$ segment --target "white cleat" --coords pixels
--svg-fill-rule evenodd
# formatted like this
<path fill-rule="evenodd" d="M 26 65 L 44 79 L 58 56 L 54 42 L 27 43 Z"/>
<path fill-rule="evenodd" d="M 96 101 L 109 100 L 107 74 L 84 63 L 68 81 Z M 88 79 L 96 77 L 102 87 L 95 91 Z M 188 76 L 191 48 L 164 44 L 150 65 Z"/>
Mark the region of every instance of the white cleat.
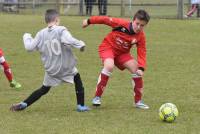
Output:
<path fill-rule="evenodd" d="M 93 106 L 100 106 L 101 104 L 101 98 L 97 96 L 93 98 L 92 102 Z"/>
<path fill-rule="evenodd" d="M 138 101 L 135 105 L 136 108 L 142 109 L 146 110 L 149 109 L 149 106 L 145 104 L 140 100 L 141 101 Z"/>
<path fill-rule="evenodd" d="M 186 15 L 184 15 L 184 18 L 188 18 L 188 16 Z"/>

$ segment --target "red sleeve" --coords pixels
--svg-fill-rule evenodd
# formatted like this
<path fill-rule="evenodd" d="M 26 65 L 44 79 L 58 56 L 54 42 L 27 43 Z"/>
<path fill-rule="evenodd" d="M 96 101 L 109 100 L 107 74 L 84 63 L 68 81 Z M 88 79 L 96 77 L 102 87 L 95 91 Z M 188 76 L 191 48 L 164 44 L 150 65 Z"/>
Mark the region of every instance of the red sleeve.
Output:
<path fill-rule="evenodd" d="M 125 23 L 129 22 L 123 19 L 118 18 L 114 18 L 106 16 L 92 16 L 91 18 L 90 16 L 89 23 L 92 24 L 104 24 L 109 26 L 113 28 L 116 27 L 125 25 Z"/>
<path fill-rule="evenodd" d="M 140 39 L 137 45 L 137 53 L 138 67 L 141 68 L 145 69 L 146 67 L 146 41 L 144 33 L 142 31 L 140 38 Z"/>

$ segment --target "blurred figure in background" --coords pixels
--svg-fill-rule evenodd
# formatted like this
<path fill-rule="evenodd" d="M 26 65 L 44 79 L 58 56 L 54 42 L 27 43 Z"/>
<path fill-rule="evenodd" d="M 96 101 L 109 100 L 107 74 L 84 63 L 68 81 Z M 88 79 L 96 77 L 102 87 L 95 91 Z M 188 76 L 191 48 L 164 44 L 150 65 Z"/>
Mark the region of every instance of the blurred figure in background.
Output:
<path fill-rule="evenodd" d="M 98 0 L 98 3 L 99 15 L 106 15 L 107 13 L 107 0 Z"/>
<path fill-rule="evenodd" d="M 189 10 L 185 16 L 187 18 L 192 16 L 197 10 L 199 8 L 200 0 L 191 0 L 191 6 Z"/>
<path fill-rule="evenodd" d="M 87 15 L 91 16 L 92 15 L 92 11 L 94 2 L 96 2 L 96 0 L 85 0 L 86 10 L 86 15 Z"/>
<path fill-rule="evenodd" d="M 3 11 L 10 12 L 18 12 L 18 0 L 4 0 L 3 3 L 4 1 L 3 6 Z"/>

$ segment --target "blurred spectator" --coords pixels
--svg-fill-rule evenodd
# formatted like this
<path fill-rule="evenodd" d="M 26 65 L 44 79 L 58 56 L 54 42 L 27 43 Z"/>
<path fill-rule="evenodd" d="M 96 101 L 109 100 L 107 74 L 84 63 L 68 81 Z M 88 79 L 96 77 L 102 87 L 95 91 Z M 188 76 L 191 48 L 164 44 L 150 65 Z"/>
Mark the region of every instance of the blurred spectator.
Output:
<path fill-rule="evenodd" d="M 107 13 L 107 0 L 98 0 L 98 3 L 99 15 L 106 15 Z"/>
<path fill-rule="evenodd" d="M 199 7 L 200 1 L 200 0 L 191 0 L 191 6 L 189 10 L 185 16 L 186 18 L 191 17 L 194 13 L 195 12 L 196 12 Z"/>
<path fill-rule="evenodd" d="M 87 15 L 91 16 L 92 15 L 92 11 L 94 2 L 96 2 L 96 0 L 85 0 L 86 10 L 86 15 Z"/>
<path fill-rule="evenodd" d="M 18 0 L 4 0 L 3 9 L 4 11 L 11 12 L 18 12 Z"/>

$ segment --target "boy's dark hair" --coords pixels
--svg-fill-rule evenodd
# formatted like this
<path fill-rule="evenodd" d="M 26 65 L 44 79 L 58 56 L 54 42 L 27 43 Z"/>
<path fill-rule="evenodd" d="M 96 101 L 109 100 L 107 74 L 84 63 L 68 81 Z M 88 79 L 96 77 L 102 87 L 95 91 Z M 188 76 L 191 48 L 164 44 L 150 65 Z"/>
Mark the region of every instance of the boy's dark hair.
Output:
<path fill-rule="evenodd" d="M 149 14 L 144 10 L 138 10 L 134 16 L 133 20 L 135 20 L 137 17 L 137 19 L 145 21 L 147 24 L 149 22 L 150 18 Z"/>
<path fill-rule="evenodd" d="M 48 23 L 49 23 L 55 20 L 57 16 L 58 18 L 59 14 L 55 9 L 48 9 L 47 11 L 46 9 L 45 18 L 45 22 Z"/>

